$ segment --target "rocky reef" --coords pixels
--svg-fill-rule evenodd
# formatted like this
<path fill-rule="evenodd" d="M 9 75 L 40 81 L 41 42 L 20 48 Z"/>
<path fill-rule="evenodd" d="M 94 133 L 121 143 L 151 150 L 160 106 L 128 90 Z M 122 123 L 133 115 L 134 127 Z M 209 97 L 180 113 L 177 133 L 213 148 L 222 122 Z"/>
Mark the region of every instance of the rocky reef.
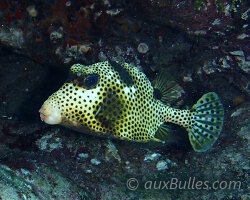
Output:
<path fill-rule="evenodd" d="M 0 199 L 112 199 L 249 199 L 249 161 L 250 105 L 249 101 L 250 89 L 249 82 L 250 78 L 249 23 L 250 8 L 248 1 L 197 1 L 181 1 L 145 0 L 143 4 L 138 0 L 131 1 L 107 0 L 78 0 L 74 1 L 60 0 L 46 1 L 2 0 L 0 4 L 0 170 Z M 190 108 L 203 93 L 214 91 L 219 95 L 223 103 L 225 112 L 225 121 L 222 134 L 212 150 L 205 153 L 195 153 L 190 146 L 185 130 L 174 126 L 173 129 L 175 137 L 166 144 L 141 144 L 98 137 L 80 133 L 63 127 L 46 125 L 40 121 L 38 110 L 46 98 L 66 81 L 69 67 L 75 63 L 89 64 L 106 60 L 116 60 L 128 62 L 137 66 L 153 81 L 160 70 L 166 71 L 171 79 L 179 84 L 172 96 L 172 105 L 181 108 Z"/>

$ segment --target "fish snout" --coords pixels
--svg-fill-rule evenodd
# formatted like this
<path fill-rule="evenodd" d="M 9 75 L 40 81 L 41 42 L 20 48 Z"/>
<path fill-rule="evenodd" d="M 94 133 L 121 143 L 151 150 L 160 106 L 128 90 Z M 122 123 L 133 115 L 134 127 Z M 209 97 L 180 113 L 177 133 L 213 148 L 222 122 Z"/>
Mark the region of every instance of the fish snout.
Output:
<path fill-rule="evenodd" d="M 40 109 L 39 112 L 40 112 L 40 116 L 41 120 L 48 124 L 52 125 L 59 124 L 61 123 L 62 119 L 61 111 L 60 110 L 56 104 L 51 105 L 53 104 L 51 102 L 47 100 L 47 102 L 46 100 Z"/>

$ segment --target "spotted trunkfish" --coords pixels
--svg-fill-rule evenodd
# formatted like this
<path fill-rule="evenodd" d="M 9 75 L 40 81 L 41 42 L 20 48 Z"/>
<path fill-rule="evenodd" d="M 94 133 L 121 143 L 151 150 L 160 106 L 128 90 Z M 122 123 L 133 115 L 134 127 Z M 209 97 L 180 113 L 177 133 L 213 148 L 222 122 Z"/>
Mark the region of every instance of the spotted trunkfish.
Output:
<path fill-rule="evenodd" d="M 60 124 L 64 126 L 69 127 L 81 132 L 86 132 L 86 127 L 93 134 L 103 136 L 112 137 L 124 140 L 140 142 L 157 141 L 163 141 L 157 137 L 158 133 L 168 134 L 167 123 L 173 123 L 184 127 L 187 131 L 190 142 L 194 150 L 198 152 L 204 152 L 211 148 L 219 136 L 222 129 L 224 116 L 223 106 L 216 93 L 212 92 L 203 95 L 191 109 L 179 109 L 171 107 L 167 102 L 168 100 L 167 80 L 162 75 L 153 85 L 143 72 L 138 68 L 126 63 L 109 61 L 105 61 L 86 66 L 79 64 L 74 64 L 70 69 L 69 78 L 60 89 L 51 95 L 44 103 L 39 111 L 41 120 L 48 124 Z"/>

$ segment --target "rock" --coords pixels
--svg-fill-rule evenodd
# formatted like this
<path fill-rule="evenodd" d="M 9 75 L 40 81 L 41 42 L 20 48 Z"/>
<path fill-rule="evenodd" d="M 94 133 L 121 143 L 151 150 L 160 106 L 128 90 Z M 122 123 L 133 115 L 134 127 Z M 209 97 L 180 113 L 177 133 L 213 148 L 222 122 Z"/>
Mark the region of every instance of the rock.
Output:
<path fill-rule="evenodd" d="M 102 163 L 98 160 L 99 159 L 94 158 L 90 160 L 91 164 L 96 165 L 96 166 Z"/>
<path fill-rule="evenodd" d="M 183 82 L 192 82 L 193 81 L 192 76 L 193 75 L 189 73 L 188 75 L 187 73 L 187 75 L 183 77 Z"/>
<path fill-rule="evenodd" d="M 232 114 L 231 115 L 232 125 L 234 125 L 234 132 L 241 138 L 248 142 L 249 142 L 249 137 L 250 119 L 249 114 L 250 104 L 247 102 L 240 104 L 237 109 L 233 110 Z M 236 125 L 237 123 L 237 127 Z"/>
<path fill-rule="evenodd" d="M 50 40 L 54 43 L 56 43 L 60 41 L 60 39 L 61 41 L 64 35 L 63 32 L 63 27 L 59 27 L 58 29 L 51 32 L 50 35 Z"/>
<path fill-rule="evenodd" d="M 84 160 L 88 158 L 89 157 L 88 153 L 79 153 L 78 156 L 79 161 L 81 159 L 82 160 L 83 159 Z"/>
<path fill-rule="evenodd" d="M 245 194 L 241 196 L 241 200 L 248 200 L 250 197 L 250 195 L 249 194 Z"/>
<path fill-rule="evenodd" d="M 92 170 L 91 169 L 87 169 L 86 172 L 87 174 L 91 174 L 92 172 Z"/>
<path fill-rule="evenodd" d="M 1 175 L 0 184 L 0 198 L 4 200 L 13 199 L 51 199 L 55 198 L 62 199 L 77 199 L 88 198 L 89 196 L 87 192 L 72 183 L 68 178 L 64 177 L 59 173 L 55 170 L 44 167 L 40 167 L 35 171 L 30 173 L 20 174 L 15 170 L 13 170 L 8 167 L 4 165 L 0 165 L 0 177 Z"/>
<path fill-rule="evenodd" d="M 9 47 L 21 49 L 25 46 L 24 45 L 25 39 L 24 38 L 23 31 L 19 28 L 14 27 L 10 27 L 3 25 L 1 26 L 0 27 L 0 39 L 1 43 L 2 43 Z"/>
<path fill-rule="evenodd" d="M 232 60 L 231 59 L 228 55 L 226 58 L 221 58 L 220 57 L 219 62 L 223 64 L 221 66 L 224 68 L 230 68 L 230 64 L 227 62 Z"/>
<path fill-rule="evenodd" d="M 53 135 L 58 133 L 59 131 L 58 129 L 53 133 L 45 135 L 36 142 L 37 145 L 41 151 L 45 151 L 50 152 L 54 150 L 62 148 L 62 146 L 61 139 L 57 137 L 53 137 Z"/>
<path fill-rule="evenodd" d="M 115 145 L 109 140 L 106 145 L 107 149 L 107 151 L 105 153 L 105 157 L 108 162 L 109 160 L 110 162 L 111 158 L 115 158 L 119 163 L 121 163 L 121 159 L 117 149 Z"/>
<path fill-rule="evenodd" d="M 250 11 L 250 8 L 248 8 L 245 12 L 241 13 L 241 19 L 246 20 L 248 20 L 249 15 L 248 17 L 248 15 Z"/>
<path fill-rule="evenodd" d="M 236 117 L 240 115 L 243 111 L 243 109 L 241 108 L 237 110 L 231 114 L 231 117 Z"/>
<path fill-rule="evenodd" d="M 250 128 L 250 119 L 246 121 L 246 125 L 242 127 L 241 128 L 239 132 L 236 134 L 238 135 L 242 138 L 247 140 L 248 142 L 250 140 L 250 136 L 249 132 Z"/>
<path fill-rule="evenodd" d="M 121 9 L 116 8 L 114 9 L 106 10 L 106 13 L 109 15 L 114 16 L 120 14 L 120 12 L 123 10 Z"/>
<path fill-rule="evenodd" d="M 37 17 L 38 13 L 38 12 L 35 7 L 34 5 L 31 5 L 26 8 L 26 9 L 28 13 L 31 17 Z"/>
<path fill-rule="evenodd" d="M 237 39 L 238 39 L 242 40 L 249 37 L 250 36 L 244 33 L 239 35 L 238 34 Z"/>
<path fill-rule="evenodd" d="M 250 104 L 247 102 L 239 105 L 237 109 L 233 111 L 233 112 L 231 115 L 232 119 L 235 125 L 236 122 L 238 126 L 234 129 L 236 129 L 234 132 L 241 138 L 245 140 L 249 143 L 249 138 L 250 118 L 249 116 Z"/>
<path fill-rule="evenodd" d="M 240 69 L 243 69 L 241 70 L 249 74 L 250 72 L 250 61 L 246 61 L 245 58 L 246 57 L 236 56 L 236 58 L 239 62 L 238 63 L 238 67 L 239 65 Z"/>
<path fill-rule="evenodd" d="M 177 164 L 172 161 L 168 159 L 164 160 L 161 160 L 157 162 L 156 167 L 158 171 L 163 171 L 161 170 L 169 169 L 170 166 L 177 166 L 175 165 Z"/>
<path fill-rule="evenodd" d="M 245 56 L 243 51 L 237 50 L 239 51 L 231 51 L 230 54 L 234 56 L 236 57 L 234 58 L 238 61 L 238 65 L 244 72 L 249 73 L 250 73 L 250 61 L 246 61 Z"/>
<path fill-rule="evenodd" d="M 47 1 L 36 1 L 35 5 L 27 1 L 12 1 L 2 0 L 0 4 L 0 61 L 0 77 L 1 81 L 0 94 L 0 199 L 145 199 L 234 199 L 247 198 L 249 177 L 249 96 L 250 92 L 249 71 L 249 27 L 248 23 L 249 7 L 245 1 L 224 1 L 222 6 L 217 4 L 221 1 L 175 1 L 155 0 L 113 1 L 105 0 L 98 3 L 92 0 L 72 1 L 63 0 Z M 170 127 L 174 137 L 164 144 L 160 143 L 138 143 L 126 141 L 111 140 L 91 135 L 87 130 L 81 133 L 63 127 L 59 129 L 40 122 L 38 111 L 42 103 L 66 80 L 69 67 L 74 63 L 90 64 L 105 60 L 123 61 L 137 66 L 153 82 L 160 71 L 167 72 L 166 78 L 170 88 L 174 87 L 170 96 L 170 103 L 175 107 L 190 108 L 204 92 L 214 91 L 218 94 L 225 108 L 225 125 L 219 139 L 211 150 L 205 153 L 195 153 L 190 146 L 186 131 L 175 126 Z M 152 180 L 162 180 L 167 181 L 174 177 L 183 183 L 194 175 L 199 180 L 207 180 L 212 183 L 216 180 L 223 181 L 238 181 L 242 182 L 240 189 L 208 190 L 151 190 L 144 190 L 143 183 Z M 139 186 L 137 190 L 131 191 L 126 186 L 127 180 L 132 177 L 138 180 Z M 145 43 L 147 47 L 137 50 L 139 43 Z M 33 12 L 27 12 L 28 7 L 33 5 Z"/>
<path fill-rule="evenodd" d="M 174 3 L 168 3 L 163 0 L 158 1 L 150 0 L 145 1 L 142 5 L 139 0 L 133 2 L 131 6 L 135 11 L 135 12 L 139 13 L 147 19 L 151 18 L 150 19 L 157 23 L 161 22 L 178 29 L 180 29 L 190 34 L 194 34 L 201 33 L 205 35 L 210 35 L 216 32 L 225 32 L 229 26 L 233 24 L 232 15 L 230 15 L 234 12 L 239 12 L 246 18 L 248 11 L 245 11 L 245 8 L 247 8 L 246 4 L 237 2 L 225 2 L 224 4 L 220 4 L 219 1 L 213 2 L 198 1 L 194 2 L 189 2 L 177 1 Z M 172 12 L 165 13 L 165 10 L 168 10 Z M 224 10 L 225 13 L 217 10 Z"/>
<path fill-rule="evenodd" d="M 145 155 L 144 160 L 145 162 L 149 162 L 158 160 L 158 158 L 162 156 L 161 155 L 160 153 L 149 153 Z"/>
<path fill-rule="evenodd" d="M 236 56 L 244 57 L 244 52 L 240 50 L 236 50 L 238 51 L 231 51 L 230 54 Z"/>
<path fill-rule="evenodd" d="M 32 117 L 30 118 L 38 117 L 36 112 L 34 108 L 38 109 L 37 106 L 40 106 L 41 96 L 43 92 L 37 90 L 42 82 L 49 83 L 46 77 L 49 73 L 47 69 L 33 61 L 23 56 L 17 57 L 13 56 L 13 54 L 0 48 L 0 56 L 1 60 L 0 75 L 1 80 L 4 84 L 0 88 L 0 113 L 4 114 L 9 117 L 27 118 Z M 32 104 L 30 102 L 32 98 Z M 16 44 L 14 44 L 17 48 Z"/>

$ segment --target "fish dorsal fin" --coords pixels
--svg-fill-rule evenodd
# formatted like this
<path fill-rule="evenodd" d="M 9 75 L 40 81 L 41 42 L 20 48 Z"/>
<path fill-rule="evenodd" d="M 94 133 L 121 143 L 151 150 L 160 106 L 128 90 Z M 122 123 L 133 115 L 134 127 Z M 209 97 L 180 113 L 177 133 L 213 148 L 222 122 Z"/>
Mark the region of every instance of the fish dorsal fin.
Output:
<path fill-rule="evenodd" d="M 169 71 L 169 73 L 165 71 L 160 71 L 156 79 L 152 82 L 153 88 L 154 86 L 154 97 L 159 100 L 166 104 L 170 104 L 170 105 L 177 101 L 181 96 L 184 91 L 180 85 L 173 80 L 173 77 L 171 77 L 171 73 Z"/>

